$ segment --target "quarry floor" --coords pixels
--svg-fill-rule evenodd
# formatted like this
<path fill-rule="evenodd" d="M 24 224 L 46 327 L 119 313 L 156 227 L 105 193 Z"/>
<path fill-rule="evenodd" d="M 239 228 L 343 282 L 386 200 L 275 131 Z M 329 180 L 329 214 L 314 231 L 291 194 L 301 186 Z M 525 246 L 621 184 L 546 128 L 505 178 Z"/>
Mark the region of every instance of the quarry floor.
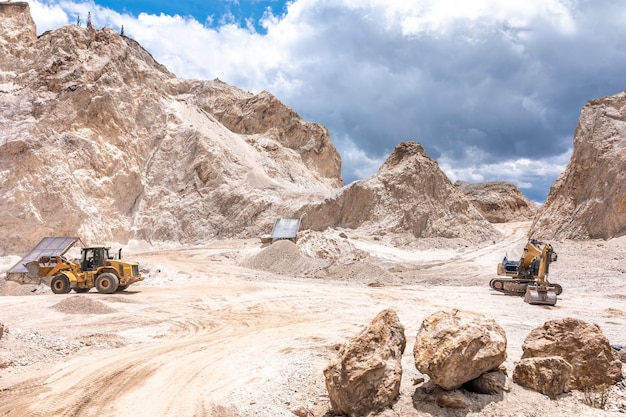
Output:
<path fill-rule="evenodd" d="M 497 225 L 504 237 L 498 241 L 473 246 L 420 248 L 391 246 L 384 240 L 345 231 L 348 241 L 368 255 L 368 260 L 401 277 L 389 284 L 369 280 L 321 279 L 242 268 L 239 261 L 265 249 L 258 239 L 218 241 L 202 247 L 140 251 L 125 256 L 141 263 L 145 280 L 119 293 L 107 295 L 97 293 L 56 295 L 50 293 L 28 296 L 0 296 L 0 321 L 7 329 L 0 341 L 0 416 L 294 416 L 331 416 L 322 370 L 341 344 L 361 331 L 382 309 L 394 308 L 405 328 L 407 344 L 403 359 L 404 372 L 399 400 L 382 416 L 610 416 L 626 414 L 626 387 L 623 382 L 609 390 L 606 410 L 588 406 L 583 392 L 571 392 L 553 400 L 509 382 L 509 390 L 500 395 L 465 394 L 473 405 L 468 409 L 441 409 L 420 387 L 421 374 L 415 369 L 412 353 L 414 340 L 423 318 L 439 310 L 455 308 L 477 311 L 495 319 L 505 330 L 508 342 L 506 366 L 509 376 L 522 354 L 521 344 L 532 329 L 549 320 L 574 317 L 598 324 L 612 345 L 626 345 L 626 237 L 607 241 L 568 241 L 552 243 L 560 258 L 551 267 L 550 278 L 565 288 L 555 307 L 526 305 L 521 298 L 491 291 L 487 286 L 504 254 L 518 255 L 525 244 L 528 222 Z"/>

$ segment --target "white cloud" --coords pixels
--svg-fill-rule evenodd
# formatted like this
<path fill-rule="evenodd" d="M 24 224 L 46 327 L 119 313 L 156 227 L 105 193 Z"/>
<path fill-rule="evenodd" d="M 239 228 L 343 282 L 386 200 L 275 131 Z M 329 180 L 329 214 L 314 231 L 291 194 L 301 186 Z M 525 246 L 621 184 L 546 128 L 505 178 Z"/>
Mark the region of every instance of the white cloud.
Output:
<path fill-rule="evenodd" d="M 545 178 L 556 178 L 564 171 L 570 159 L 572 152 L 571 148 L 561 154 L 536 159 L 522 158 L 504 158 L 500 161 L 489 163 L 479 163 L 485 153 L 476 147 L 467 148 L 464 161 L 460 163 L 458 159 L 444 156 L 438 159 L 438 164 L 452 182 L 459 180 L 470 182 L 504 181 L 512 183 L 522 189 L 531 189 L 538 185 L 545 186 Z"/>

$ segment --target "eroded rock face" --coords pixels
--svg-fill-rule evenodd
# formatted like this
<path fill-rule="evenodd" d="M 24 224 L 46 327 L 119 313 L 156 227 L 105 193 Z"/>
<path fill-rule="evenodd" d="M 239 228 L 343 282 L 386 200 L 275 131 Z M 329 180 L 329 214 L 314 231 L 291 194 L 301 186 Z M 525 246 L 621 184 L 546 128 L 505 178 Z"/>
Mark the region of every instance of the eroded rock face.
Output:
<path fill-rule="evenodd" d="M 179 80 L 134 41 L 107 28 L 99 30 L 71 25 L 37 36 L 26 3 L 2 3 L 0 23 L 0 121 L 3 129 L 0 138 L 0 212 L 0 229 L 3 233 L 2 255 L 26 252 L 44 236 L 79 236 L 88 244 L 127 243 L 130 239 L 188 244 L 200 243 L 218 237 L 259 235 L 270 230 L 274 221 L 342 185 L 339 156 L 324 127 L 306 122 L 268 93 L 254 95 L 217 81 Z"/>
<path fill-rule="evenodd" d="M 513 377 L 513 381 L 522 386 L 542 393 L 553 399 L 564 392 L 568 392 L 573 368 L 566 360 L 559 356 L 542 357 L 526 358 L 519 361 L 514 370 Z"/>
<path fill-rule="evenodd" d="M 470 183 L 461 181 L 457 181 L 454 185 L 465 194 L 469 201 L 473 203 L 485 218 L 492 223 L 503 223 L 517 221 L 521 221 L 533 219 L 537 212 L 537 206 L 523 195 L 521 191 L 515 185 L 504 182 Z"/>
<path fill-rule="evenodd" d="M 408 142 L 398 145 L 390 156 L 375 175 L 368 179 L 355 182 L 336 195 L 321 202 L 305 206 L 298 213 L 303 216 L 303 227 L 315 230 L 324 230 L 329 227 L 356 228 L 367 225 L 374 233 L 397 232 L 410 232 L 417 237 L 434 237 L 461 238 L 474 242 L 491 240 L 499 234 L 493 227 L 449 180 L 434 160 L 428 157 L 420 144 L 415 142 Z"/>
<path fill-rule="evenodd" d="M 36 26 L 30 13 L 30 9 L 27 2 L 0 2 L 0 20 L 3 24 L 0 24 L 0 45 L 14 44 L 18 45 L 15 52 L 22 53 L 23 49 L 19 45 L 26 45 L 33 43 L 36 39 Z"/>
<path fill-rule="evenodd" d="M 527 337 L 522 345 L 523 355 L 521 359 L 560 356 L 572 366 L 572 370 L 569 385 L 571 389 L 582 389 L 614 384 L 622 379 L 622 364 L 611 347 L 608 340 L 597 325 L 572 318 L 566 318 L 561 320 L 548 321 L 541 327 L 534 329 Z"/>
<path fill-rule="evenodd" d="M 609 239 L 626 233 L 626 91 L 616 95 L 589 101 L 582 110 L 578 125 L 574 134 L 573 154 L 567 167 L 552 187 L 545 203 L 531 228 L 530 235 L 545 239 L 585 239 L 594 238 Z"/>
<path fill-rule="evenodd" d="M 485 372 L 498 368 L 506 359 L 506 348 L 507 342 L 504 330 L 492 319 L 488 318 L 481 314 L 469 311 L 454 310 L 440 311 L 429 316 L 424 320 L 417 334 L 414 349 L 415 366 L 421 372 L 429 376 L 434 383 L 440 387 L 449 390 L 461 387 L 465 383 L 478 377 Z"/>
<path fill-rule="evenodd" d="M 346 342 L 340 349 L 337 355 L 327 366 L 324 370 L 324 375 L 332 409 L 335 413 L 353 416 L 364 416 L 374 412 L 378 412 L 390 406 L 397 397 L 399 393 L 402 371 L 401 360 L 406 344 L 404 329 L 395 311 L 391 310 L 384 310 L 375 317 L 371 323 L 363 332 Z"/>

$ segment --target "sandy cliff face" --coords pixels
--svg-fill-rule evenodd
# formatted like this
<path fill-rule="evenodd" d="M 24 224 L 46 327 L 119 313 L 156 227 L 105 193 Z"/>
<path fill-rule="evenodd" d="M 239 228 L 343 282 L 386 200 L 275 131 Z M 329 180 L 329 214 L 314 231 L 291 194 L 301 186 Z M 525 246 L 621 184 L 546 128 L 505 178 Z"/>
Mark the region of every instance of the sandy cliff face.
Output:
<path fill-rule="evenodd" d="M 468 200 L 449 180 L 434 161 L 426 155 L 422 146 L 415 142 L 408 142 L 398 145 L 376 174 L 368 179 L 355 182 L 334 196 L 322 202 L 305 206 L 300 212 L 303 216 L 303 225 L 318 231 L 329 227 L 343 227 L 350 228 L 367 227 L 375 233 L 396 232 L 409 232 L 418 237 L 434 237 L 461 238 L 476 242 L 491 239 L 498 235 L 495 230 Z"/>
<path fill-rule="evenodd" d="M 216 236 L 266 233 L 278 216 L 289 215 L 308 199 L 341 185 L 340 159 L 324 127 L 304 121 L 266 92 L 256 96 L 216 81 L 179 80 L 135 42 L 110 30 L 67 26 L 38 37 L 27 4 L 0 4 L 3 19 L 0 23 L 0 122 L 3 127 L 0 145 L 0 228 L 3 232 L 2 254 L 25 250 L 47 235 L 78 235 L 88 242 L 124 242 L 132 238 L 152 241 L 201 242 Z M 230 107 L 237 115 L 236 122 L 224 116 Z M 263 113 L 272 113 L 271 122 L 264 122 Z M 219 121 L 220 117 L 232 124 L 231 129 Z"/>
<path fill-rule="evenodd" d="M 520 221 L 533 219 L 537 212 L 537 208 L 535 204 L 524 196 L 520 190 L 512 184 L 500 181 L 483 183 L 469 183 L 461 181 L 457 181 L 455 185 L 478 209 L 489 222 L 496 223 L 504 223 L 514 221 Z"/>
<path fill-rule="evenodd" d="M 571 159 L 566 169 L 552 186 L 545 204 L 541 210 L 531 228 L 530 235 L 546 239 L 580 239 L 595 238 L 608 239 L 626 234 L 626 91 L 616 95 L 589 101 L 582 110 L 578 125 L 574 135 L 574 147 Z"/>

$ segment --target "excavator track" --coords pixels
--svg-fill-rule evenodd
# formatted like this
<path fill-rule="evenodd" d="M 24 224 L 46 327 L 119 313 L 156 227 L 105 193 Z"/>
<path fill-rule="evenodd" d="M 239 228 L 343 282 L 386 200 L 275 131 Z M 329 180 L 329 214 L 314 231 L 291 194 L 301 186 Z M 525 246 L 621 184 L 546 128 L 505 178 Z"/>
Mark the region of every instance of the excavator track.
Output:
<path fill-rule="evenodd" d="M 525 296 L 528 285 L 535 286 L 539 285 L 539 281 L 532 279 L 501 278 L 500 278 L 493 278 L 489 284 L 492 289 L 508 295 L 514 295 Z M 547 287 L 554 287 L 556 295 L 560 295 L 563 290 L 561 284 L 551 283 L 547 283 Z"/>

